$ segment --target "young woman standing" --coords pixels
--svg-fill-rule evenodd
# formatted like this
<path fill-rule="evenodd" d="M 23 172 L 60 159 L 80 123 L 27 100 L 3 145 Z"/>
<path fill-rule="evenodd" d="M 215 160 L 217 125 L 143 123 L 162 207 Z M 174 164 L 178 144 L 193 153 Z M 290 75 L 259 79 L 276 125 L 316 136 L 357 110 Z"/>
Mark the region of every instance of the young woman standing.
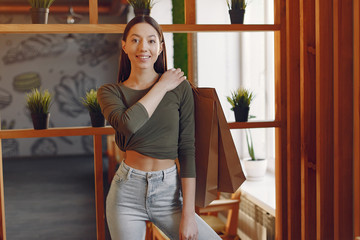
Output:
<path fill-rule="evenodd" d="M 116 131 L 115 140 L 117 145 L 125 154 L 125 158 L 122 162 L 112 182 L 106 202 L 106 212 L 109 229 L 113 240 L 141 240 L 145 238 L 146 221 L 151 221 L 171 239 L 191 240 L 200 239 L 208 240 L 221 238 L 195 213 L 195 176 L 194 117 L 194 104 L 191 86 L 180 69 L 173 69 L 167 70 L 166 51 L 163 34 L 157 22 L 149 16 L 137 16 L 127 24 L 123 35 L 118 84 L 105 84 L 98 91 L 98 98 L 104 115 L 107 120 Z M 180 177 L 175 162 L 178 157 L 180 165 Z"/>

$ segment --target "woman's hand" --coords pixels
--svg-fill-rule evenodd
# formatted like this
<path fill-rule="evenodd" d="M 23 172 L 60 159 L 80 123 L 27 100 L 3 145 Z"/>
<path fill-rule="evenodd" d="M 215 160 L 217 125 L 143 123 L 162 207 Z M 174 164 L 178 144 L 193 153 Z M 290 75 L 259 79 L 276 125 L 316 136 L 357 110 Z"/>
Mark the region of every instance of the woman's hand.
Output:
<path fill-rule="evenodd" d="M 179 230 L 179 239 L 182 240 L 197 240 L 198 238 L 198 229 L 197 224 L 195 218 L 195 214 L 192 216 L 188 216 L 188 217 L 183 215 L 181 219 Z"/>
<path fill-rule="evenodd" d="M 166 91 L 170 91 L 177 87 L 182 81 L 186 79 L 186 76 L 184 76 L 184 73 L 180 68 L 174 69 L 175 68 L 167 70 L 164 74 L 163 72 L 163 74 L 159 80 L 158 84 L 160 84 Z"/>

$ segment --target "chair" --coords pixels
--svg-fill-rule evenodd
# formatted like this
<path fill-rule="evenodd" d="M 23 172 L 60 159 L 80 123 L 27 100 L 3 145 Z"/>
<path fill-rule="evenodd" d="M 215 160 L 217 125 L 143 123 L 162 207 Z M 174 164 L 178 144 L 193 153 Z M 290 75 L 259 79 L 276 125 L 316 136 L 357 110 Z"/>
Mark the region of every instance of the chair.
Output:
<path fill-rule="evenodd" d="M 240 238 L 237 235 L 238 216 L 239 212 L 240 196 L 240 188 L 233 194 L 232 194 L 230 199 L 217 199 L 210 203 L 207 207 L 201 208 L 197 208 L 196 211 L 199 215 L 214 231 L 218 233 L 221 238 L 225 240 L 236 240 Z M 163 232 L 154 225 L 153 224 L 152 235 L 153 236 L 152 240 L 170 240 Z M 225 223 L 218 218 L 218 213 L 223 211 L 227 211 L 227 219 Z"/>

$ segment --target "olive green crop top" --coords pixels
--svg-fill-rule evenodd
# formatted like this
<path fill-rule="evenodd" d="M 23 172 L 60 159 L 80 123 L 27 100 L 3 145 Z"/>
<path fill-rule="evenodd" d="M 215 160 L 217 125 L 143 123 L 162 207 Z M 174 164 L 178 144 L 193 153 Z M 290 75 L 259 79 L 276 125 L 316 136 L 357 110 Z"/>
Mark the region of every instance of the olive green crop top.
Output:
<path fill-rule="evenodd" d="M 106 84 L 99 88 L 97 95 L 104 117 L 116 131 L 115 138 L 116 143 L 122 151 L 133 150 L 144 155 L 159 159 L 174 159 L 178 158 L 180 165 L 180 177 L 191 178 L 196 176 L 195 165 L 195 142 L 194 105 L 192 89 L 188 81 L 184 80 L 181 84 L 171 91 L 167 92 L 150 118 L 146 109 L 139 101 L 151 88 L 140 90 L 131 89 L 121 83 L 115 84 Z"/>

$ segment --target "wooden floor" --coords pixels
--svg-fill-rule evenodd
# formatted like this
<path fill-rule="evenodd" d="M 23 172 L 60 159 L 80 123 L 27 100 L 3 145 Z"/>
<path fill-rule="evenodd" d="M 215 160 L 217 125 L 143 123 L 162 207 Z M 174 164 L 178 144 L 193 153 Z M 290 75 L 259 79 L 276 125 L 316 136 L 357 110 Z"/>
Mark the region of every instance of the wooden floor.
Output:
<path fill-rule="evenodd" d="M 96 239 L 94 184 L 93 163 L 93 156 L 81 156 L 79 157 L 62 157 L 15 159 L 4 159 L 4 180 L 5 202 L 6 228 L 8 240 L 77 240 L 89 240 Z M 107 186 L 104 186 L 104 192 L 107 193 Z M 104 179 L 107 179 L 106 172 L 104 172 Z"/>

